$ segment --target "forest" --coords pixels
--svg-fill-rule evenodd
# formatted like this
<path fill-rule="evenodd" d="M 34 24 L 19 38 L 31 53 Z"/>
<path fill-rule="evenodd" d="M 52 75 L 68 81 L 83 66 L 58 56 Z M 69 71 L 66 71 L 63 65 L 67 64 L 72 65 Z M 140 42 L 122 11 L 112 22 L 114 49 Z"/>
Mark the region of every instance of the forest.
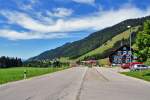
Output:
<path fill-rule="evenodd" d="M 3 56 L 1 57 L 0 58 L 0 68 L 6 68 L 17 67 L 21 67 L 23 64 L 22 60 L 21 59 L 21 58 L 7 57 Z"/>

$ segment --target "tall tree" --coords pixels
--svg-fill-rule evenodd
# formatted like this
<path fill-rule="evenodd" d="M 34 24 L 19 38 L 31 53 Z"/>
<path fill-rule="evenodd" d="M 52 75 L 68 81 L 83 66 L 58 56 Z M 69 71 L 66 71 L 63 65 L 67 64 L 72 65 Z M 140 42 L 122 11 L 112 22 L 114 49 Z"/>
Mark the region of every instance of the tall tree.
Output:
<path fill-rule="evenodd" d="M 150 59 L 150 20 L 147 20 L 144 24 L 143 30 L 138 33 L 136 41 L 136 45 L 138 46 L 137 57 L 138 55 L 139 61 L 145 62 L 143 61 L 146 61 L 149 57 Z"/>

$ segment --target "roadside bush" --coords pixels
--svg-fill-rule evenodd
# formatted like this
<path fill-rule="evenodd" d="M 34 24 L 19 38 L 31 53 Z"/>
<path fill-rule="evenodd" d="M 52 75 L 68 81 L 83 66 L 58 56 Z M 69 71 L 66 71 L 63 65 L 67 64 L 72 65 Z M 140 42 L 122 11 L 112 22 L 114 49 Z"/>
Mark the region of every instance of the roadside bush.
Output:
<path fill-rule="evenodd" d="M 148 61 L 145 62 L 145 64 L 150 66 L 150 58 L 146 60 Z"/>

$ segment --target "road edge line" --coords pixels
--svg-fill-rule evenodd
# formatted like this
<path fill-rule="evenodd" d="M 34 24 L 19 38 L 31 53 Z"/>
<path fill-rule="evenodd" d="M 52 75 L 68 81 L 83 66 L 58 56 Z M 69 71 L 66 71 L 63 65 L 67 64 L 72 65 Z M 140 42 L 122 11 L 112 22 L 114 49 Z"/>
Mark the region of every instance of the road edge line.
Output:
<path fill-rule="evenodd" d="M 104 80 L 109 81 L 109 79 L 102 74 L 96 66 L 95 68 L 96 70 L 99 75 L 102 75 L 100 76 L 104 78 Z"/>

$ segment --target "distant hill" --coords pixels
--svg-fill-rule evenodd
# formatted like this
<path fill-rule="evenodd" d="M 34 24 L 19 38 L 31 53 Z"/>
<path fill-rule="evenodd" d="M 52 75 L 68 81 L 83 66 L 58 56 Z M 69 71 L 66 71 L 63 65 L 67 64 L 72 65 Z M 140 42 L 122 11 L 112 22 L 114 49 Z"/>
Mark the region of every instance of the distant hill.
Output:
<path fill-rule="evenodd" d="M 56 58 L 62 57 L 66 57 L 70 59 L 75 59 L 101 46 L 109 40 L 110 40 L 117 35 L 122 33 L 123 32 L 127 30 L 127 26 L 130 25 L 133 27 L 135 27 L 143 24 L 144 21 L 149 20 L 150 20 L 150 16 L 148 16 L 146 17 L 133 19 L 129 19 L 121 22 L 115 25 L 101 30 L 93 33 L 87 37 L 81 40 L 70 43 L 68 43 L 64 45 L 57 48 L 46 51 L 42 53 L 37 56 L 33 57 L 29 59 L 28 60 L 28 61 L 37 60 L 41 60 L 48 59 L 50 60 Z"/>

